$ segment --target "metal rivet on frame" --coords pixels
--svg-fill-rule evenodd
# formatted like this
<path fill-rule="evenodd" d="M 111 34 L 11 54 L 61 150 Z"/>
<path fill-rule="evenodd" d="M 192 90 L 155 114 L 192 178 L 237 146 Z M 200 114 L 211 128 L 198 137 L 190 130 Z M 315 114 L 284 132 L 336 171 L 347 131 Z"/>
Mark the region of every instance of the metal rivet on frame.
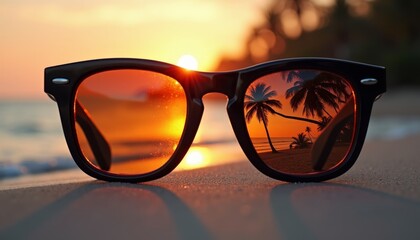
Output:
<path fill-rule="evenodd" d="M 55 78 L 51 80 L 53 81 L 52 82 L 55 84 L 60 85 L 64 85 L 69 83 L 69 80 L 65 78 Z"/>
<path fill-rule="evenodd" d="M 365 85 L 374 85 L 378 83 L 378 80 L 374 78 L 365 78 L 367 79 L 362 79 L 360 82 Z"/>

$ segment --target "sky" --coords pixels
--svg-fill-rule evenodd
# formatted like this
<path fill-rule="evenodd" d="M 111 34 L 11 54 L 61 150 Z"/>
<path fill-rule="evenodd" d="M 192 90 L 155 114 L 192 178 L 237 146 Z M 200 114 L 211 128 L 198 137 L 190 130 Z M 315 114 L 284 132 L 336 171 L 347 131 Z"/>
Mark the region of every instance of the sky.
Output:
<path fill-rule="evenodd" d="M 262 12 L 271 0 L 182 0 L 178 1 L 164 0 L 122 0 L 116 1 L 86 0 L 2 0 L 0 4 L 0 99 L 42 99 L 46 97 L 43 91 L 43 71 L 45 67 L 84 60 L 100 58 L 127 57 L 153 59 L 176 64 L 181 56 L 187 54 L 194 56 L 198 60 L 198 70 L 208 71 L 215 67 L 220 57 L 227 55 L 233 57 L 242 55 L 243 43 L 251 27 L 262 21 L 263 17 Z"/>

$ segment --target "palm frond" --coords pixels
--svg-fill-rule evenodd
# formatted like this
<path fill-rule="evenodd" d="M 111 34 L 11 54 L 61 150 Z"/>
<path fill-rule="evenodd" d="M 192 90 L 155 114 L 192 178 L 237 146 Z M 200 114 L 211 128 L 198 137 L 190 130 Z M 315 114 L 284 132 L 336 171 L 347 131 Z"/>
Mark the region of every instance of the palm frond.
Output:
<path fill-rule="evenodd" d="M 302 89 L 298 91 L 297 91 L 290 100 L 290 106 L 292 107 L 293 111 L 296 111 L 299 106 L 303 101 L 304 100 L 306 95 L 307 95 L 307 91 L 306 89 Z"/>
<path fill-rule="evenodd" d="M 245 116 L 248 123 L 250 122 L 257 111 L 258 110 L 257 107 L 253 107 L 251 108 L 246 112 L 246 116 Z"/>
<path fill-rule="evenodd" d="M 321 100 L 327 104 L 335 109 L 336 109 L 339 107 L 337 101 L 337 96 L 325 89 L 321 88 L 319 89 L 317 89 L 317 94 Z"/>
<path fill-rule="evenodd" d="M 282 103 L 278 100 L 271 99 L 266 101 L 265 100 L 265 104 L 269 106 L 276 107 L 281 109 L 282 107 Z"/>
<path fill-rule="evenodd" d="M 290 71 L 287 75 L 286 81 L 287 83 L 291 83 L 292 81 L 296 79 L 300 79 L 299 72 L 300 71 L 293 70 L 295 71 Z"/>

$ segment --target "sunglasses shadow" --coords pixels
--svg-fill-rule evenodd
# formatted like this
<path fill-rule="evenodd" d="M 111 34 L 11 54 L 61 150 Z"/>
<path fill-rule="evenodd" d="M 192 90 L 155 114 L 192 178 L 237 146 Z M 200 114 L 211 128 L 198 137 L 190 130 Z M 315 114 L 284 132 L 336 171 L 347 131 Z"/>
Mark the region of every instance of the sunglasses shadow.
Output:
<path fill-rule="evenodd" d="M 95 238 L 123 239 L 137 237 L 144 239 L 212 239 L 217 236 L 229 239 L 241 236 L 245 238 L 302 239 L 413 239 L 420 234 L 420 206 L 419 202 L 368 189 L 335 183 L 277 184 L 264 177 L 253 185 L 246 181 L 232 186 L 215 186 L 209 183 L 215 179 L 201 179 L 195 183 L 187 175 L 185 180 L 190 180 L 199 187 L 190 191 L 184 202 L 177 194 L 183 195 L 179 187 L 172 191 L 163 186 L 140 184 L 103 183 L 99 181 L 71 184 L 62 187 L 73 190 L 43 205 L 37 210 L 0 231 L 0 239 L 60 239 Z M 197 206 L 188 205 L 192 197 L 194 202 L 201 201 L 200 206 L 213 209 L 205 215 L 197 215 Z M 236 211 L 246 204 L 251 214 L 247 217 L 242 216 Z M 43 193 L 42 189 L 28 190 L 34 193 Z M 60 190 L 61 185 L 52 186 Z M 182 190 L 188 193 L 188 188 Z M 247 178 L 250 182 L 255 180 Z M 235 194 L 222 194 L 227 192 Z"/>
<path fill-rule="evenodd" d="M 136 237 L 143 239 L 171 239 L 175 238 L 184 239 L 211 239 L 210 234 L 191 210 L 172 192 L 164 188 L 150 185 L 123 184 L 117 183 L 104 183 L 95 181 L 86 183 L 35 212 L 11 226 L 0 231 L 0 239 L 75 239 L 80 237 L 89 238 L 105 237 L 111 239 L 126 239 Z M 108 218 L 107 222 L 102 218 Z"/>
<path fill-rule="evenodd" d="M 285 239 L 413 239 L 420 235 L 420 229 L 418 225 L 420 221 L 420 203 L 377 191 L 340 184 L 328 183 L 310 183 L 308 184 L 291 184 L 279 185 L 273 188 L 270 194 L 270 202 L 273 215 L 277 225 L 280 236 Z"/>

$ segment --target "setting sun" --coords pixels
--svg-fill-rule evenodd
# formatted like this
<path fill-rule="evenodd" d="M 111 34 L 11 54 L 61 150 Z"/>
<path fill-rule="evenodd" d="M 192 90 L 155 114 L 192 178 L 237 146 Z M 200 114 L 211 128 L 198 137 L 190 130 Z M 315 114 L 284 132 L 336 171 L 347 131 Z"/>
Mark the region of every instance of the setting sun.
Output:
<path fill-rule="evenodd" d="M 196 58 L 191 55 L 182 55 L 179 59 L 177 63 L 177 65 L 186 69 L 191 70 L 197 70 L 198 68 L 198 63 L 196 59 Z"/>

